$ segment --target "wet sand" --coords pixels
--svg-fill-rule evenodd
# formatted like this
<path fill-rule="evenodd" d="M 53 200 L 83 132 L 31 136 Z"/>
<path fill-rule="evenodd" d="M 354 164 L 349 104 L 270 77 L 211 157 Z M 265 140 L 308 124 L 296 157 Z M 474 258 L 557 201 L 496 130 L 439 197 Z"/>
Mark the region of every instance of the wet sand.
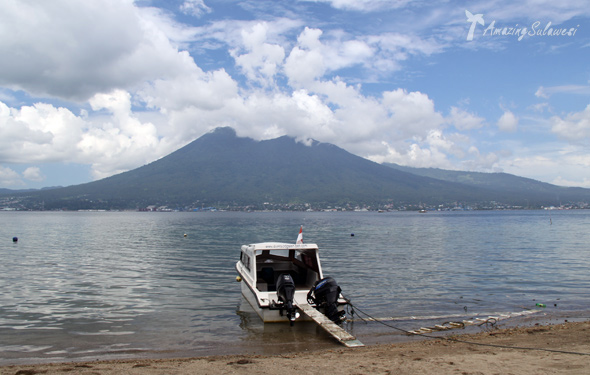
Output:
<path fill-rule="evenodd" d="M 211 356 L 195 358 L 169 359 L 145 359 L 4 366 L 0 368 L 0 374 L 26 375 L 31 374 L 144 374 L 149 375 L 154 374 L 297 374 L 314 373 L 337 374 L 536 374 L 588 374 L 590 363 L 590 321 L 503 329 L 469 335 L 449 336 L 469 343 L 437 339 L 425 339 L 421 341 L 398 344 L 383 344 L 351 349 L 343 347 L 329 350 L 300 352 L 269 356 L 251 355 Z M 534 348 L 544 350 L 530 350 Z"/>

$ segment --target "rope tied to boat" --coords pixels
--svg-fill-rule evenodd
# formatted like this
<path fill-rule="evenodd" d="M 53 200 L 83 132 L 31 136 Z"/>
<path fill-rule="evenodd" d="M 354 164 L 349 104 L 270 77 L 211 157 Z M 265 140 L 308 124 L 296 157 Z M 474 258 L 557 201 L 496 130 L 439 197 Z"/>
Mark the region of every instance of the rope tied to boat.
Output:
<path fill-rule="evenodd" d="M 444 340 L 453 342 L 479 346 L 518 350 L 535 351 L 539 351 L 555 353 L 575 355 L 590 356 L 590 353 L 578 352 L 554 349 L 516 346 L 512 346 L 496 344 L 482 343 L 459 339 L 455 337 L 437 336 L 426 334 L 437 330 L 432 330 L 422 333 L 418 331 L 411 331 L 403 329 L 387 323 L 380 319 L 374 317 L 362 310 L 357 306 L 353 305 L 347 297 L 350 306 L 366 316 L 371 320 L 379 323 L 388 327 L 405 333 L 409 335 L 414 335 L 434 339 Z M 486 319 L 478 318 L 474 319 L 480 322 L 479 326 L 485 325 L 486 327 L 490 326 L 494 327 L 499 319 L 494 317 L 490 317 Z M 461 324 L 457 322 L 445 322 L 441 327 L 448 323 Z M 361 319 L 366 322 L 368 320 Z M 427 327 L 422 327 L 427 329 Z"/>

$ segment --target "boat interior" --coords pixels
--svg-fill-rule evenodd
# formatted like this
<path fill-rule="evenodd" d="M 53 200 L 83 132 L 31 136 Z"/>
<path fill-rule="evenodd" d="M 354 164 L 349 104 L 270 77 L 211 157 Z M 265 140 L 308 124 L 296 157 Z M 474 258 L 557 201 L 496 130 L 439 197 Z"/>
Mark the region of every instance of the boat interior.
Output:
<path fill-rule="evenodd" d="M 256 288 L 260 291 L 276 291 L 276 281 L 281 274 L 289 274 L 293 279 L 296 290 L 309 290 L 320 277 L 319 268 L 316 253 L 312 251 L 306 251 L 288 250 L 280 252 L 264 250 L 256 256 Z"/>

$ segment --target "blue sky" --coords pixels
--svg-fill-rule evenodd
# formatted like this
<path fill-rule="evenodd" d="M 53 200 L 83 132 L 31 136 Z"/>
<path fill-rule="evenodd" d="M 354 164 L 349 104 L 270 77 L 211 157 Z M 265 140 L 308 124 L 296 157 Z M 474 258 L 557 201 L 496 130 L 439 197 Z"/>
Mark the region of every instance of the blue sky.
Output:
<path fill-rule="evenodd" d="M 0 3 L 0 138 L 0 187 L 18 189 L 85 183 L 142 166 L 166 155 L 219 126 L 232 126 L 239 135 L 261 140 L 290 135 L 305 143 L 311 139 L 336 144 L 352 153 L 379 162 L 390 162 L 411 166 L 487 172 L 505 172 L 559 185 L 590 187 L 590 9 L 586 1 L 442 1 L 318 0 L 314 1 L 102 0 L 55 0 L 50 2 L 6 0 Z"/>

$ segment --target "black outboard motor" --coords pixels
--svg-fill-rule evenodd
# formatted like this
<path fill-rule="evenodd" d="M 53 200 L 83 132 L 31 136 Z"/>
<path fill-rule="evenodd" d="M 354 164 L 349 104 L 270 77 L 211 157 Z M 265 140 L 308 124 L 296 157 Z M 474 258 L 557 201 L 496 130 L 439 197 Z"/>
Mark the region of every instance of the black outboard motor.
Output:
<path fill-rule="evenodd" d="M 338 300 L 341 290 L 334 279 L 330 277 L 326 277 L 316 282 L 307 295 L 308 303 L 315 304 L 317 310 L 318 309 L 323 308 L 327 317 L 335 323 L 340 323 L 346 319 L 344 311 L 338 311 Z"/>
<path fill-rule="evenodd" d="M 292 326 L 297 316 L 296 312 L 296 308 L 293 306 L 293 302 L 295 290 L 295 284 L 291 275 L 287 274 L 281 274 L 278 278 L 276 284 L 277 293 L 279 302 L 282 302 L 283 306 L 287 313 L 287 316 L 290 321 L 290 323 Z M 281 308 L 281 316 L 283 310 Z"/>

